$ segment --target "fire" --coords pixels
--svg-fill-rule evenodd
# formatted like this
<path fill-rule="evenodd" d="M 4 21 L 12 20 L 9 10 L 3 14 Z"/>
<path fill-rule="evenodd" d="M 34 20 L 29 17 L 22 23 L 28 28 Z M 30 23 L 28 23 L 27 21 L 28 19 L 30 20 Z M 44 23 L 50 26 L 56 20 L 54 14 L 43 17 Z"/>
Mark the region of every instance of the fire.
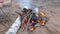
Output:
<path fill-rule="evenodd" d="M 40 12 L 40 14 L 43 18 L 45 15 L 45 13 L 44 12 Z"/>
<path fill-rule="evenodd" d="M 32 32 L 34 30 L 33 26 L 30 30 Z"/>

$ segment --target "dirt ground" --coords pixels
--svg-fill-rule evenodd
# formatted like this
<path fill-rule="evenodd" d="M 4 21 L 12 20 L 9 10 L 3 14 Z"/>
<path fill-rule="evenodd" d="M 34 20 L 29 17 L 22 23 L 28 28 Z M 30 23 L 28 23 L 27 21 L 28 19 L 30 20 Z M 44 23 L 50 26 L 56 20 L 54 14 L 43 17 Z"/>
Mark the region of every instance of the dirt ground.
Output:
<path fill-rule="evenodd" d="M 13 1 L 12 5 L 7 5 L 3 6 L 2 11 L 0 8 L 0 34 L 5 34 L 5 33 L 10 27 L 13 23 L 17 17 L 18 15 L 19 14 L 15 13 L 15 11 L 19 11 L 15 3 Z M 2 15 L 2 16 L 1 17 L 1 15 Z M 1 23 L 1 21 L 2 21 L 2 22 Z"/>
<path fill-rule="evenodd" d="M 37 6 L 43 6 L 43 8 L 42 9 L 44 10 L 45 13 L 46 13 L 46 15 L 49 18 L 49 20 L 44 27 L 38 27 L 32 32 L 30 34 L 60 34 L 60 2 L 56 2 L 60 0 L 53 1 L 53 0 L 45 0 L 45 1 L 44 0 L 38 0 L 36 1 L 36 0 L 32 0 L 33 3 L 34 4 L 35 1 L 37 3 Z M 13 6 L 10 6 L 9 8 L 8 7 L 4 7 L 3 10 L 7 12 L 5 12 L 11 20 L 11 22 L 10 22 L 12 24 L 17 17 L 17 14 L 15 13 L 15 11 L 19 11 L 17 6 L 15 6 L 15 4 Z M 17 32 L 17 34 L 29 34 L 29 32 L 26 31 L 26 30 L 24 32 L 21 32 L 20 30 Z M 0 24 L 0 27 L 1 29 L 3 28 L 7 28 Z M 0 33 L 0 34 L 5 34 L 6 31 L 7 31 L 8 29 L 6 31 Z M 40 5 L 39 2 L 43 2 Z M 7 26 L 9 27 L 7 23 Z M 0 14 L 2 13 L 0 12 Z M 1 27 L 3 27 L 1 28 Z M 11 25 L 10 25 L 11 26 Z"/>

